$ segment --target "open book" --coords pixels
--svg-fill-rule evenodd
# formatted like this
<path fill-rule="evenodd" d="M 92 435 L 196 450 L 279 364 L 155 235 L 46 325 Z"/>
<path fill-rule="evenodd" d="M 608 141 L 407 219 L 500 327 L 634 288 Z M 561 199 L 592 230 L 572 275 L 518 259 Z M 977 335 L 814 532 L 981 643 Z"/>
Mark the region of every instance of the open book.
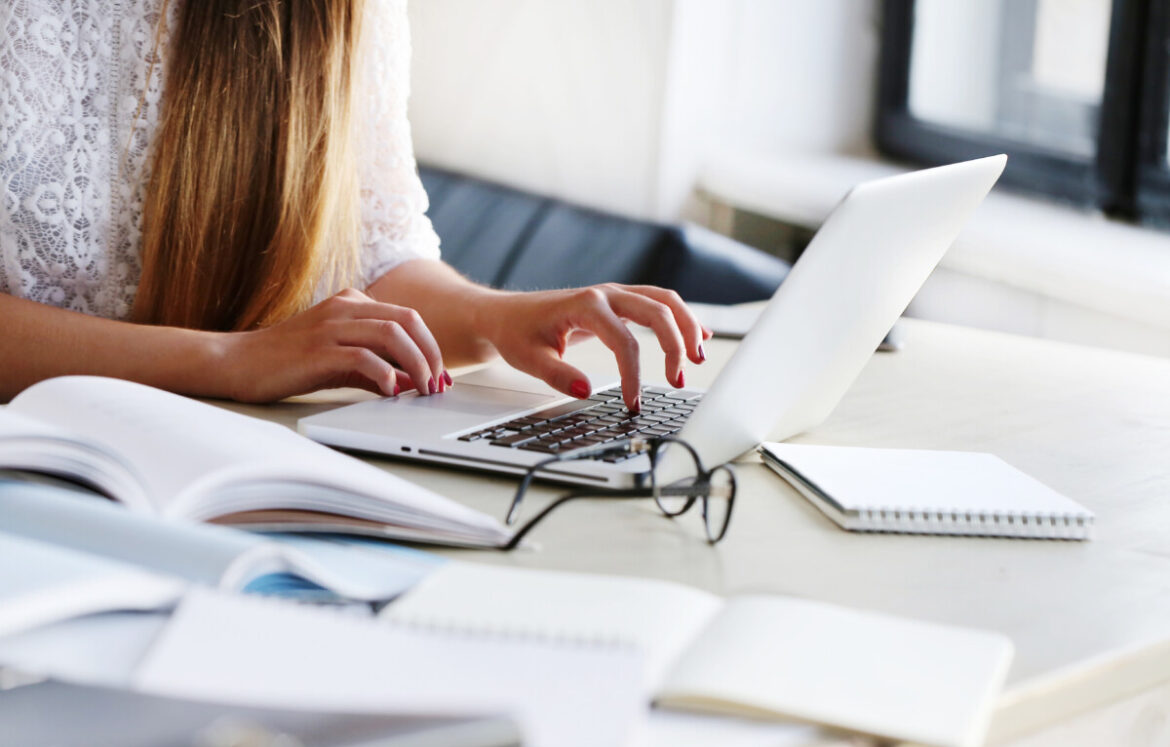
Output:
<path fill-rule="evenodd" d="M 365 463 L 312 442 L 283 427 L 138 384 L 110 378 L 75 376 L 45 380 L 25 390 L 0 412 L 0 467 L 49 473 L 85 484 L 137 511 L 173 518 L 291 531 L 329 531 L 371 535 L 408 541 L 475 546 L 501 546 L 509 537 L 498 521 Z"/>
<path fill-rule="evenodd" d="M 724 599 L 698 590 L 661 581 L 480 566 L 453 562 L 436 571 L 384 610 L 382 615 L 395 623 L 461 630 L 481 630 L 517 638 L 568 639 L 586 647 L 591 642 L 630 641 L 646 656 L 643 690 L 660 707 L 799 720 L 917 744 L 956 747 L 982 744 L 992 708 L 1012 658 L 1012 643 L 1002 635 L 850 609 L 809 600 L 760 595 Z"/>

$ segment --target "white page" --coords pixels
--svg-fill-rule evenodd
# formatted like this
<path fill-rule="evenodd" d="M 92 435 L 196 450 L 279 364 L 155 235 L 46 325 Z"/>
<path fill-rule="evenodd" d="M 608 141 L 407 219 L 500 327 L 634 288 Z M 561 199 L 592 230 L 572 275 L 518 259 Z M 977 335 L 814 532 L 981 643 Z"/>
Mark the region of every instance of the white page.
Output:
<path fill-rule="evenodd" d="M 8 407 L 43 421 L 76 432 L 85 439 L 100 442 L 132 464 L 159 514 L 203 520 L 234 512 L 275 508 L 330 511 L 376 520 L 434 529 L 459 528 L 498 541 L 509 535 L 496 520 L 365 463 L 312 442 L 283 427 L 135 383 L 100 377 L 71 376 L 45 380 L 23 391 Z M 318 501 L 309 494 L 293 506 L 271 491 L 244 491 L 249 498 L 225 505 L 211 500 L 218 489 L 274 481 L 339 488 L 359 497 L 354 499 L 326 489 Z"/>
<path fill-rule="evenodd" d="M 5 529 L 14 534 L 126 562 L 192 582 L 228 589 L 241 589 L 266 573 L 290 573 L 351 600 L 385 601 L 399 595 L 445 562 L 440 557 L 383 543 L 277 535 L 265 537 L 225 527 L 172 520 L 135 513 L 103 499 L 53 487 L 0 480 L 0 515 Z"/>
<path fill-rule="evenodd" d="M 91 615 L 46 625 L 0 639 L 0 667 L 10 667 L 19 671 L 69 682 L 125 688 L 131 684 L 132 676 L 153 642 L 165 627 L 170 617 L 170 610 L 163 612 L 115 612 Z"/>
<path fill-rule="evenodd" d="M 526 736 L 525 744 L 564 747 L 627 744 L 644 711 L 645 703 L 637 685 L 641 664 L 633 648 L 610 645 L 583 646 L 554 641 L 426 628 L 344 616 L 319 608 L 192 589 L 135 676 L 136 688 L 149 693 L 224 700 L 243 705 L 449 715 L 503 712 L 516 717 Z"/>
<path fill-rule="evenodd" d="M 830 725 L 887 738 L 943 747 L 974 747 L 983 741 L 993 704 L 1006 676 L 1012 653 L 1011 641 L 1001 635 L 847 609 L 814 601 L 779 597 L 744 597 L 731 600 L 669 675 L 658 696 L 659 703 L 673 706 L 782 716 Z"/>
<path fill-rule="evenodd" d="M 0 406 L 0 468 L 32 470 L 83 481 L 139 510 L 147 510 L 148 502 L 140 483 L 132 468 L 115 453 L 100 444 L 84 438 L 67 428 L 45 422 L 19 412 L 11 406 Z"/>
<path fill-rule="evenodd" d="M 0 636 L 30 630 L 39 626 L 96 612 L 119 610 L 151 610 L 164 608 L 174 603 L 185 587 L 180 580 L 148 572 L 137 567 L 0 531 Z"/>
<path fill-rule="evenodd" d="M 521 569 L 490 565 L 452 562 L 384 609 L 382 614 L 386 619 L 403 622 L 429 622 L 457 627 L 592 640 L 615 640 L 631 642 L 642 650 L 646 661 L 645 692 L 651 693 L 669 666 L 719 610 L 724 602 L 717 596 L 675 583 L 635 578 Z"/>

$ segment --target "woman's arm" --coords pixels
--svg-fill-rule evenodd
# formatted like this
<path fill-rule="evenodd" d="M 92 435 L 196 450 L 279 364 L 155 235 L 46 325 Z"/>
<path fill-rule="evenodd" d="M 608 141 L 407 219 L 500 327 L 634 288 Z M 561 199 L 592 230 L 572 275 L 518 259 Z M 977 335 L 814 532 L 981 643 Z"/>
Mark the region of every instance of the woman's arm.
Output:
<path fill-rule="evenodd" d="M 589 396 L 590 384 L 583 372 L 561 360 L 568 345 L 580 338 L 595 335 L 614 352 L 621 374 L 624 400 L 631 411 L 640 409 L 639 392 L 640 376 L 637 340 L 624 324 L 626 319 L 653 329 L 664 352 L 666 380 L 679 387 L 685 386 L 684 357 L 699 365 L 705 358 L 702 342 L 710 336 L 675 292 L 653 287 L 609 284 L 576 289 L 519 293 L 492 290 L 468 281 L 442 262 L 422 259 L 406 262 L 389 271 L 366 290 L 374 299 L 416 308 L 430 327 L 448 363 L 459 365 L 483 361 L 498 354 L 510 364 L 541 379 L 563 393 L 580 397 Z"/>
<path fill-rule="evenodd" d="M 7 400 L 29 385 L 53 376 L 73 374 L 93 374 L 129 379 L 161 388 L 196 395 L 222 397 L 228 394 L 216 373 L 222 371 L 223 335 L 175 328 L 145 326 L 113 321 L 53 307 L 0 293 L 0 318 L 5 320 L 0 336 L 0 399 Z"/>
<path fill-rule="evenodd" d="M 49 377 L 72 374 L 103 375 L 131 380 L 182 394 L 262 402 L 331 387 L 356 386 L 390 396 L 419 382 L 422 394 L 443 390 L 445 367 L 439 349 L 417 313 L 410 309 L 376 302 L 360 292 L 347 290 L 284 322 L 265 329 L 247 332 L 217 333 L 113 321 L 64 310 L 0 293 L 0 318 L 5 322 L 0 334 L 0 400 L 6 400 L 33 383 Z"/>

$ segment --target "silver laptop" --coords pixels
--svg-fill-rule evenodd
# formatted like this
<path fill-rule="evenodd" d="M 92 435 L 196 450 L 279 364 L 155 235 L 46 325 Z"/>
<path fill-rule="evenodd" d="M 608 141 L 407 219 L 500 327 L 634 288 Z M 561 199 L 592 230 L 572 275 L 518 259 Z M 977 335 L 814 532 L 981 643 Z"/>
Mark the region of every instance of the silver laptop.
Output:
<path fill-rule="evenodd" d="M 439 396 L 420 397 L 412 393 L 354 404 L 299 420 L 299 431 L 316 441 L 346 449 L 499 472 L 518 473 L 556 453 L 631 437 L 673 435 L 692 444 L 708 467 L 730 461 L 768 438 L 783 440 L 820 423 L 828 416 L 1001 174 L 1007 159 L 1002 155 L 866 182 L 852 189 L 827 219 L 708 391 L 664 386 L 643 387 L 643 412 L 633 416 L 624 409 L 616 380 L 600 388 L 586 401 L 568 398 L 536 379 L 499 364 L 459 377 L 456 386 Z M 619 487 L 635 485 L 650 466 L 646 455 L 610 454 L 601 459 L 558 462 L 541 475 L 558 481 Z"/>

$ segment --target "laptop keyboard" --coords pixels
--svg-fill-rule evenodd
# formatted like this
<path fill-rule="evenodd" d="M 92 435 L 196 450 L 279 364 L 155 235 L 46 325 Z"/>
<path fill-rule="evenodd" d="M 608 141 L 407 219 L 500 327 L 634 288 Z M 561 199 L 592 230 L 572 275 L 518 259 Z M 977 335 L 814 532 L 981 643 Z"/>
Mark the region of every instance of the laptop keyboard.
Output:
<path fill-rule="evenodd" d="M 619 386 L 597 393 L 585 400 L 579 400 L 550 408 L 497 425 L 460 436 L 459 440 L 467 442 L 485 441 L 493 446 L 553 454 L 562 451 L 596 445 L 637 435 L 648 437 L 672 435 L 680 430 L 701 398 L 703 393 L 689 390 L 673 390 L 648 386 L 641 389 L 642 411 L 636 415 L 629 412 L 624 405 Z M 602 460 L 613 463 L 633 458 L 636 454 L 607 454 Z"/>

